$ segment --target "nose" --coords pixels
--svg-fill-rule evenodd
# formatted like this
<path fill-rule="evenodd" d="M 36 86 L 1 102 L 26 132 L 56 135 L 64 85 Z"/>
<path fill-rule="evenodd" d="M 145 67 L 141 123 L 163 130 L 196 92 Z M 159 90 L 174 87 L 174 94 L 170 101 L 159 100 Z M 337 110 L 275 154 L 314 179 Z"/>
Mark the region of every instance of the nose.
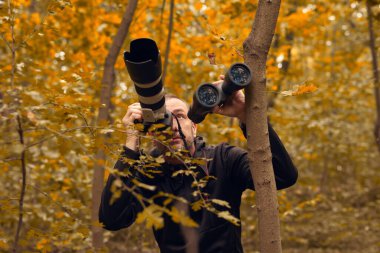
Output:
<path fill-rule="evenodd" d="M 176 119 L 175 116 L 173 116 L 172 121 L 172 130 L 175 131 L 173 132 L 178 131 L 178 124 Z"/>

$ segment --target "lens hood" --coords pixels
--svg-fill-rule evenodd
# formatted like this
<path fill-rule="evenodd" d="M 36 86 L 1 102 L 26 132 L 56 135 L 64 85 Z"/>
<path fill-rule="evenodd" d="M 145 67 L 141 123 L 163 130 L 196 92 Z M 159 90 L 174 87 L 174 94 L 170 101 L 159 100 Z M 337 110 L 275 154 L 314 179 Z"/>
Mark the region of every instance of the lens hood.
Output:
<path fill-rule="evenodd" d="M 124 52 L 124 61 L 131 78 L 135 83 L 142 85 L 150 85 L 156 81 L 161 79 L 162 67 L 160 54 L 156 43 L 154 40 L 146 38 L 143 38 L 134 40 L 130 43 L 130 52 Z"/>

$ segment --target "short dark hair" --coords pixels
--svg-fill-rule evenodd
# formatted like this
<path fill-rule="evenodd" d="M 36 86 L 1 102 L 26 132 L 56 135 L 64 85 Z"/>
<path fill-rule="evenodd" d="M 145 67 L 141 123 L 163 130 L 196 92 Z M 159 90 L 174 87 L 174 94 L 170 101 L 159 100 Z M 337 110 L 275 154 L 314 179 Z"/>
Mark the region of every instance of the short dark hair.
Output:
<path fill-rule="evenodd" d="M 187 107 L 188 109 L 189 107 L 189 106 L 187 102 L 180 98 L 176 95 L 172 93 L 166 93 L 165 95 L 165 99 L 177 99 L 185 103 Z"/>
<path fill-rule="evenodd" d="M 179 97 L 172 93 L 166 93 L 165 96 L 166 99 L 175 98 L 181 100 L 183 100 L 179 98 Z"/>

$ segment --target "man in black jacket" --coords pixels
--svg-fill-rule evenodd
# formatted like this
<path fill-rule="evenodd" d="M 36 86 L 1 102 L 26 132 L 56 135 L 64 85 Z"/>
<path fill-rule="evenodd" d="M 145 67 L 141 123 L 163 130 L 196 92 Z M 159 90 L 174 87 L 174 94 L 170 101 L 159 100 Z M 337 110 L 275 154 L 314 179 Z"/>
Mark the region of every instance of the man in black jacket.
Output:
<path fill-rule="evenodd" d="M 240 218 L 240 211 L 241 195 L 245 189 L 254 189 L 253 181 L 251 176 L 246 150 L 223 143 L 213 147 L 207 147 L 201 137 L 196 137 L 196 125 L 187 117 L 188 107 L 186 103 L 175 97 L 169 95 L 166 99 L 166 108 L 173 113 L 175 119 L 172 125 L 173 135 L 170 145 L 175 149 L 181 149 L 187 147 L 191 156 L 197 158 L 208 158 L 207 166 L 198 166 L 198 177 L 212 176 L 217 179 L 209 182 L 202 190 L 209 199 L 217 199 L 227 201 L 230 206 L 229 212 L 235 217 Z M 209 211 L 203 209 L 195 211 L 189 207 L 188 215 L 200 225 L 191 230 L 194 236 L 190 236 L 180 225 L 172 220 L 169 216 L 164 214 L 164 227 L 160 229 L 154 229 L 154 235 L 161 252 L 165 253 L 184 252 L 190 248 L 200 253 L 219 252 L 231 253 L 238 252 L 243 252 L 241 241 L 241 228 Z M 118 230 L 130 226 L 135 220 L 138 214 L 143 209 L 139 201 L 128 191 L 123 191 L 121 196 L 111 206 L 110 201 L 112 197 L 111 186 L 117 176 L 111 174 L 103 191 L 102 200 L 99 213 L 99 220 L 107 230 Z M 148 182 L 156 187 L 155 192 L 165 192 L 184 198 L 190 203 L 194 203 L 198 198 L 192 194 L 195 189 L 191 187 L 194 178 L 184 175 L 172 177 L 171 173 L 183 168 L 183 164 L 178 159 L 171 157 L 165 157 L 165 162 L 162 167 L 163 175 Z M 280 139 L 269 124 L 269 133 L 272 155 L 272 159 L 277 189 L 284 189 L 296 183 L 298 173 Z M 232 117 L 237 117 L 240 121 L 243 132 L 245 131 L 245 98 L 243 93 L 239 91 L 234 93 L 223 106 L 215 109 L 214 113 Z M 128 129 L 126 144 L 120 158 L 114 168 L 120 171 L 132 171 L 134 167 L 123 161 L 123 157 L 134 160 L 139 160 L 138 133 Z M 134 120 L 142 120 L 142 113 L 139 104 L 135 103 L 129 106 L 122 123 L 128 126 L 133 125 Z M 131 186 L 132 177 L 120 177 L 126 185 Z M 148 196 L 153 193 L 140 189 L 141 194 Z M 183 132 L 186 145 L 181 137 L 178 124 Z M 166 150 L 164 146 L 158 145 L 158 149 Z M 139 180 L 144 181 L 140 175 Z"/>

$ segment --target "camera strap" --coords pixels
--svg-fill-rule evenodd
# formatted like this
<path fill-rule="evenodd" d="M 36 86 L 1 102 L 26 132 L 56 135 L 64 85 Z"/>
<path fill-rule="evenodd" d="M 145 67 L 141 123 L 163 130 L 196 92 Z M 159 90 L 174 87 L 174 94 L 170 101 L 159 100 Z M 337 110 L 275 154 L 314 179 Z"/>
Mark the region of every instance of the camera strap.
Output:
<path fill-rule="evenodd" d="M 181 126 L 177 117 L 177 116 L 172 113 L 173 116 L 177 122 L 178 128 L 179 133 L 184 143 L 185 148 L 189 153 L 190 156 L 192 156 L 190 152 L 190 150 L 187 143 L 186 138 L 182 130 Z"/>

